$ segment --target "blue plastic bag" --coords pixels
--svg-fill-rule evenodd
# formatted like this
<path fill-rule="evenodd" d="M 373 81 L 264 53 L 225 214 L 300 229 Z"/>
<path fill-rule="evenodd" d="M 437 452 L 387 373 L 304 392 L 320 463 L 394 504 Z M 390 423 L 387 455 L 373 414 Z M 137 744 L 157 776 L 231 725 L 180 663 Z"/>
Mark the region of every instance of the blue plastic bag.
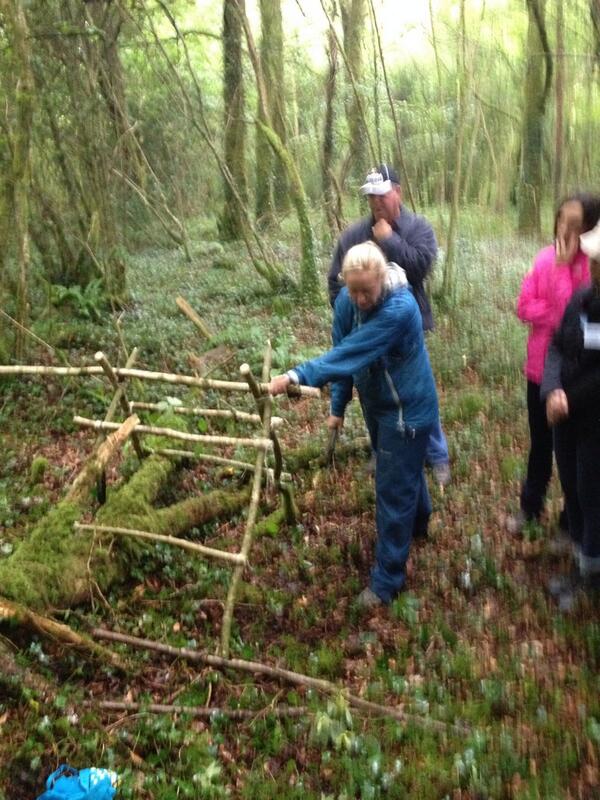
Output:
<path fill-rule="evenodd" d="M 111 800 L 116 792 L 117 774 L 109 770 L 97 768 L 89 768 L 77 770 L 67 765 L 62 765 L 49 776 L 46 783 L 46 791 L 36 799 L 39 800 Z"/>

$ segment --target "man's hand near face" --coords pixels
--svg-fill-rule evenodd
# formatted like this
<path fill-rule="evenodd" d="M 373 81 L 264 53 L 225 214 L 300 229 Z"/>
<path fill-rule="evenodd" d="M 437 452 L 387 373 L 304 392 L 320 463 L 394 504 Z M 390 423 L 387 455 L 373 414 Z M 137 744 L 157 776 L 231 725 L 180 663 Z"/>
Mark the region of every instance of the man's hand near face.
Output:
<path fill-rule="evenodd" d="M 380 242 L 388 238 L 392 235 L 393 230 L 390 224 L 384 219 L 380 217 L 372 228 L 372 232 L 374 237 L 377 242 Z"/>

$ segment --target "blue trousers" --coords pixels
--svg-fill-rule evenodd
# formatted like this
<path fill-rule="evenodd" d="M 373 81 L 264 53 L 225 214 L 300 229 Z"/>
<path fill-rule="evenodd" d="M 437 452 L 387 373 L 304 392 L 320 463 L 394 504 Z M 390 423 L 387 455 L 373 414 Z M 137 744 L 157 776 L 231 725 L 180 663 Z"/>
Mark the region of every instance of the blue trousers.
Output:
<path fill-rule="evenodd" d="M 449 462 L 449 452 L 446 438 L 441 426 L 441 420 L 439 416 L 431 430 L 426 450 L 426 463 L 431 466 L 436 464 Z"/>
<path fill-rule="evenodd" d="M 405 569 L 415 526 L 426 526 L 432 508 L 424 472 L 426 450 L 431 431 L 429 427 L 413 436 L 402 434 L 393 420 L 380 420 L 363 408 L 376 456 L 375 488 L 376 492 L 376 517 L 377 539 L 374 566 L 372 570 L 370 584 L 372 591 L 380 597 L 384 603 L 388 603 L 403 589 L 405 582 Z"/>

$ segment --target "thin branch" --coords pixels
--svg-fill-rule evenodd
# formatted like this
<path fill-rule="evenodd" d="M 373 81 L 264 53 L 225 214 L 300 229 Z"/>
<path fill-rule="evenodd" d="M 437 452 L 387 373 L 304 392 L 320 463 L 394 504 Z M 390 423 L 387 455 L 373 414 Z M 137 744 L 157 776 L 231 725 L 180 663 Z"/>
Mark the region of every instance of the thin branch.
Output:
<path fill-rule="evenodd" d="M 250 438 L 206 435 L 202 434 L 192 434 L 168 428 L 141 425 L 137 425 L 134 430 L 139 433 L 159 436 L 208 444 L 242 446 L 253 447 L 263 453 L 273 447 L 270 438 Z M 97 430 L 116 430 L 120 427 L 120 423 L 105 422 L 100 420 L 94 420 L 78 416 L 74 416 L 73 420 L 75 424 Z"/>
<path fill-rule="evenodd" d="M 195 543 L 181 538 L 128 528 L 91 524 L 86 524 L 74 522 L 74 530 L 84 530 L 102 533 L 119 535 L 159 542 L 200 554 L 207 557 L 243 566 L 248 562 L 243 555 L 220 550 Z"/>

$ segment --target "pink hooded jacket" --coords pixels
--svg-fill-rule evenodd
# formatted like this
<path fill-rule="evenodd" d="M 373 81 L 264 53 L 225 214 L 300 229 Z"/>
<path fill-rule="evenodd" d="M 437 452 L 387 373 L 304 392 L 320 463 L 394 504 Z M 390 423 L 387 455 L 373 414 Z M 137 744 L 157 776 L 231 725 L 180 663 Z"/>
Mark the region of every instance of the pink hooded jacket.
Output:
<path fill-rule="evenodd" d="M 530 325 L 530 330 L 527 343 L 527 355 L 524 367 L 524 371 L 528 380 L 538 384 L 542 381 L 545 359 L 553 334 L 559 325 L 566 307 L 574 292 L 590 282 L 588 257 L 580 250 L 571 264 L 556 264 L 555 249 L 552 245 L 541 250 L 534 259 L 533 269 L 524 278 L 517 304 L 517 314 L 520 320 Z"/>

